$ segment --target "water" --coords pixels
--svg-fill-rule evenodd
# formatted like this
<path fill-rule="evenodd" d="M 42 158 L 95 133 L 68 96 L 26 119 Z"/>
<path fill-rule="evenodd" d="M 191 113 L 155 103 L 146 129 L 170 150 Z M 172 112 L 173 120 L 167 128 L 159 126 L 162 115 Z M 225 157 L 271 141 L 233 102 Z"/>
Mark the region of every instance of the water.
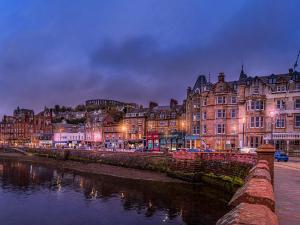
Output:
<path fill-rule="evenodd" d="M 137 181 L 106 176 L 97 176 L 81 175 L 33 164 L 7 160 L 0 160 L 0 223 L 4 225 L 114 225 L 125 224 L 132 225 L 181 224 L 196 225 L 207 224 L 215 224 L 216 220 L 229 210 L 226 205 L 230 197 L 221 191 L 197 185 Z"/>

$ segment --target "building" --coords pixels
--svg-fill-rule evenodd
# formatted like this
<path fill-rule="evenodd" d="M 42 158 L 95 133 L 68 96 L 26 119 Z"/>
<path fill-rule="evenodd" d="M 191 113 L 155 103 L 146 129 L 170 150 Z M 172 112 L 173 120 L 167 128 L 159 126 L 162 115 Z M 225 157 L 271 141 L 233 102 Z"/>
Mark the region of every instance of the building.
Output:
<path fill-rule="evenodd" d="M 199 76 L 193 88 L 188 88 L 187 93 L 186 110 L 187 132 L 186 141 L 187 147 L 194 148 L 212 148 L 218 150 L 235 150 L 246 146 L 248 147 L 257 148 L 263 143 L 271 142 L 275 144 L 276 148 L 292 153 L 300 153 L 300 146 L 299 142 L 300 132 L 300 84 L 299 73 L 290 69 L 288 73 L 284 74 L 273 74 L 266 76 L 247 76 L 242 68 L 239 79 L 235 81 L 226 82 L 224 73 L 219 74 L 217 82 L 213 84 L 207 81 L 204 75 Z"/>
<path fill-rule="evenodd" d="M 122 110 L 127 109 L 125 110 L 135 109 L 139 107 L 136 103 L 127 103 L 119 101 L 107 99 L 91 99 L 93 100 L 88 100 L 85 102 L 86 106 L 88 106 L 95 105 L 100 107 L 104 109 L 107 108 L 114 107 L 120 110 Z"/>
<path fill-rule="evenodd" d="M 238 116 L 237 91 L 237 82 L 226 82 L 224 73 L 220 73 L 218 77 L 218 81 L 214 84 L 207 81 L 204 75 L 199 76 L 193 88 L 188 88 L 187 92 L 186 113 L 187 129 L 186 146 L 190 148 L 199 148 L 203 149 L 208 148 L 213 148 L 219 150 L 225 149 L 230 150 L 237 147 L 238 129 Z"/>
<path fill-rule="evenodd" d="M 185 126 L 185 122 L 184 105 L 178 105 L 177 100 L 171 99 L 169 106 L 159 106 L 151 101 L 147 115 L 146 126 L 146 148 L 149 150 L 154 150 L 156 151 L 164 149 L 175 150 L 179 148 L 184 146 Z"/>
<path fill-rule="evenodd" d="M 241 85 L 243 90 L 245 88 L 245 97 L 241 100 L 245 103 L 240 107 L 245 116 L 245 146 L 256 147 L 265 142 L 270 142 L 275 144 L 276 149 L 280 149 L 290 153 L 300 154 L 300 88 L 300 73 L 290 69 L 288 73 L 284 74 L 272 74 L 268 76 L 264 76 L 251 78 L 251 77 L 246 78 Z"/>
<path fill-rule="evenodd" d="M 125 138 L 127 141 L 127 147 L 130 148 L 144 148 L 146 140 L 146 122 L 148 110 L 148 108 L 141 108 L 139 109 L 134 109 L 126 113 L 123 120 L 123 124 L 125 131 Z"/>
<path fill-rule="evenodd" d="M 84 127 L 81 123 L 81 125 L 68 124 L 65 120 L 61 122 L 63 123 L 55 123 L 53 124 L 54 128 L 53 137 L 53 144 L 55 147 L 62 148 L 75 148 L 80 147 L 84 145 L 85 137 Z"/>
<path fill-rule="evenodd" d="M 0 124 L 0 133 L 1 142 L 4 144 L 14 145 L 19 146 L 27 146 L 31 145 L 33 136 L 34 136 L 34 114 L 33 110 L 27 109 L 22 109 L 18 107 L 13 113 L 13 116 L 4 116 Z"/>
<path fill-rule="evenodd" d="M 110 149 L 124 149 L 126 144 L 126 138 L 125 140 L 126 131 L 124 127 L 122 122 L 110 122 L 112 123 L 107 123 L 103 125 L 103 131 L 104 147 Z"/>
<path fill-rule="evenodd" d="M 52 122 L 53 116 L 53 110 L 45 107 L 44 111 L 41 112 L 34 116 L 34 132 L 32 140 L 32 144 L 33 146 L 44 147 L 52 147 L 53 143 L 53 126 Z"/>

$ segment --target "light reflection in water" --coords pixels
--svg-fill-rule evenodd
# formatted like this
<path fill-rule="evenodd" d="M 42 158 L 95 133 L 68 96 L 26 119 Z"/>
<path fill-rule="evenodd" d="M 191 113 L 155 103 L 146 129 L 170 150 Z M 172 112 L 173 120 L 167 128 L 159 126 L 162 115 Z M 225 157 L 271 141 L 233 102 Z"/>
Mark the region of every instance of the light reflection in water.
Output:
<path fill-rule="evenodd" d="M 40 225 L 42 220 L 42 225 L 63 224 L 70 224 L 74 225 L 81 224 L 97 225 L 134 224 L 142 225 L 147 224 L 214 224 L 218 218 L 225 214 L 228 210 L 226 206 L 230 197 L 223 192 L 208 188 L 186 184 L 179 184 L 143 181 L 137 181 L 106 176 L 81 175 L 42 166 L 10 161 L 0 161 L 0 219 L 7 221 L 12 225 L 19 225 L 23 224 Z"/>

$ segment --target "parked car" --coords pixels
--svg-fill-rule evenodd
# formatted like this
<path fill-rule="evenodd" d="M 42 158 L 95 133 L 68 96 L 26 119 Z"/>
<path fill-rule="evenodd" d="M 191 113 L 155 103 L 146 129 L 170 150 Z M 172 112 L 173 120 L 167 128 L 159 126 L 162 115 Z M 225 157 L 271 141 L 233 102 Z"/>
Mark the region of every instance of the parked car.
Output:
<path fill-rule="evenodd" d="M 256 153 L 256 150 L 258 149 L 254 148 L 244 147 L 240 149 L 240 152 L 243 153 Z"/>
<path fill-rule="evenodd" d="M 187 152 L 197 153 L 201 151 L 198 149 L 188 149 Z"/>
<path fill-rule="evenodd" d="M 277 162 L 282 161 L 287 162 L 289 159 L 288 155 L 285 153 L 279 150 L 280 151 L 276 151 L 274 155 L 276 161 L 279 161 Z"/>

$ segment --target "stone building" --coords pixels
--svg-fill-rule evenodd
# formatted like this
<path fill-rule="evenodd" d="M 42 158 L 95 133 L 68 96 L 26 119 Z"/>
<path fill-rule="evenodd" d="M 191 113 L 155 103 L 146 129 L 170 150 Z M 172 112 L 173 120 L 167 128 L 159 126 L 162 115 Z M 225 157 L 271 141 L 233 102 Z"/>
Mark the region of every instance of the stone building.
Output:
<path fill-rule="evenodd" d="M 0 124 L 0 132 L 1 142 L 4 144 L 26 146 L 31 145 L 34 132 L 34 114 L 33 110 L 27 109 L 20 109 L 19 107 L 13 112 L 13 116 L 4 116 Z"/>
<path fill-rule="evenodd" d="M 217 83 L 213 84 L 207 81 L 204 75 L 199 76 L 193 88 L 188 88 L 187 93 L 186 111 L 187 131 L 186 141 L 187 147 L 196 148 L 212 148 L 218 150 L 227 150 L 240 148 L 245 146 L 255 148 L 259 147 L 262 143 L 273 142 L 277 148 L 289 152 L 295 152 L 300 151 L 300 146 L 299 142 L 300 136 L 300 73 L 290 69 L 288 73 L 284 74 L 251 77 L 246 75 L 242 67 L 239 80 L 226 83 L 224 74 L 220 72 Z"/>
<path fill-rule="evenodd" d="M 127 141 L 127 146 L 130 148 L 142 148 L 145 146 L 146 136 L 146 123 L 148 108 L 142 108 L 138 109 L 135 109 L 130 111 L 126 113 L 123 119 L 123 123 L 125 134 L 125 138 Z"/>
<path fill-rule="evenodd" d="M 104 147 L 110 149 L 124 149 L 125 147 L 126 138 L 125 140 L 126 131 L 124 127 L 122 122 L 112 122 L 104 125 L 103 126 L 103 133 Z"/>
<path fill-rule="evenodd" d="M 149 109 L 147 114 L 146 127 L 146 147 L 150 150 L 159 150 L 164 148 L 168 148 L 170 150 L 175 150 L 180 147 L 184 147 L 185 123 L 185 118 L 184 109 L 185 109 L 184 105 L 178 105 L 177 100 L 171 99 L 169 106 L 159 106 L 156 104 L 150 103 Z"/>
<path fill-rule="evenodd" d="M 193 88 L 188 88 L 187 92 L 186 113 L 187 129 L 186 146 L 190 148 L 213 148 L 219 150 L 224 149 L 228 150 L 236 148 L 237 144 L 238 130 L 238 115 L 237 92 L 237 82 L 226 82 L 224 73 L 220 73 L 218 77 L 218 82 L 214 84 L 207 81 L 204 75 L 199 76 Z"/>

